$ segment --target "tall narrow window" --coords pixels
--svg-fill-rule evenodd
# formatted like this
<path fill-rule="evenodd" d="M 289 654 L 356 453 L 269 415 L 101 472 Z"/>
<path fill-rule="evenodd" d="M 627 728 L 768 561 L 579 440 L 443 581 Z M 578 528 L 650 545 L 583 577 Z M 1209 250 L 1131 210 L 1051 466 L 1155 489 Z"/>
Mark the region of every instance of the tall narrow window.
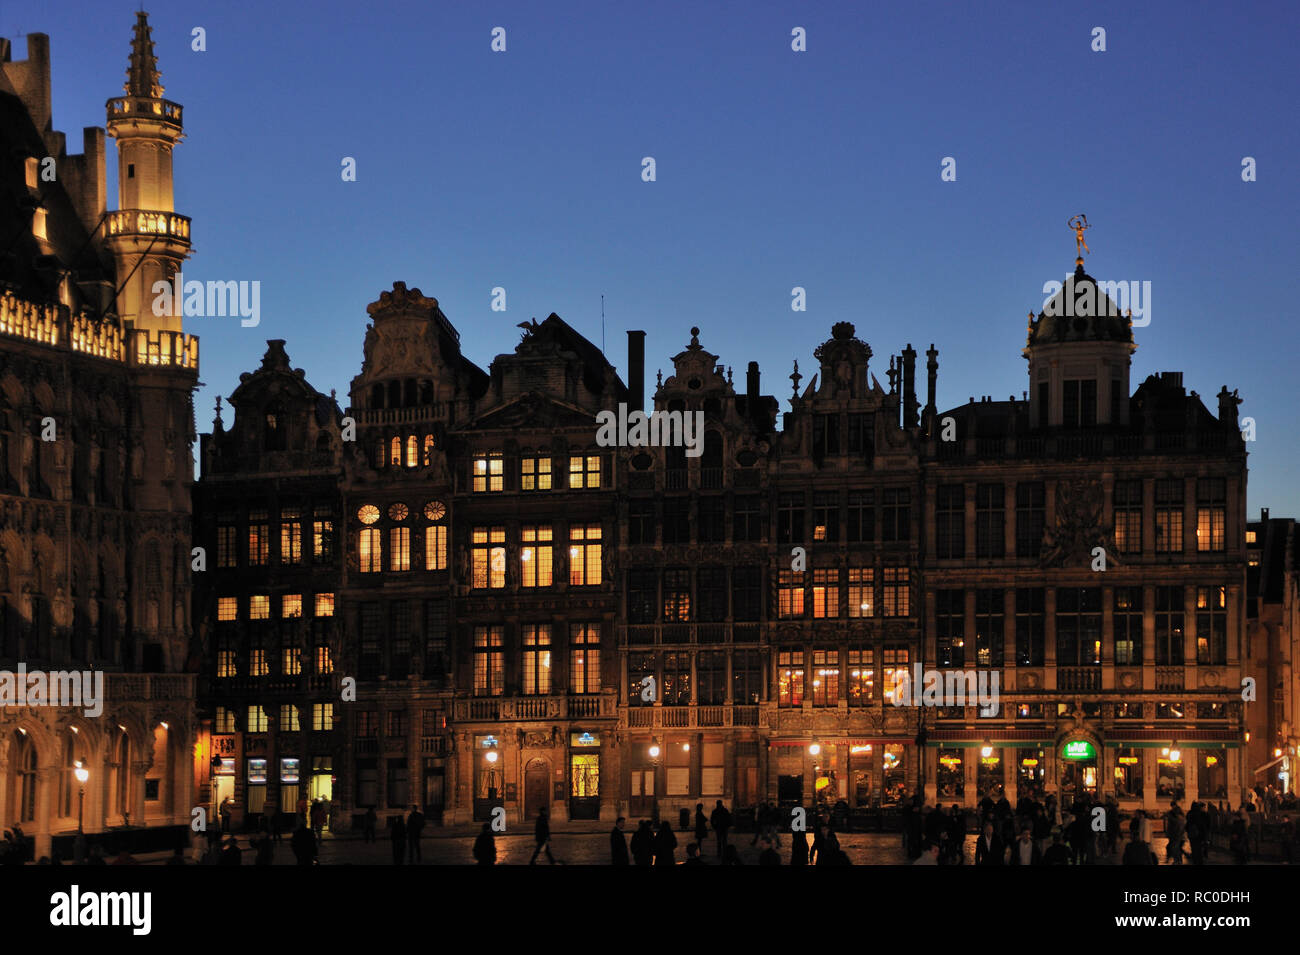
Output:
<path fill-rule="evenodd" d="M 1140 554 L 1142 550 L 1143 485 L 1141 479 L 1135 480 L 1115 480 L 1113 494 L 1115 538 L 1116 548 L 1120 554 Z"/>
<path fill-rule="evenodd" d="M 965 557 L 965 494 L 963 485 L 939 485 L 936 491 L 935 531 L 936 535 L 936 557 L 943 559 L 959 559 Z"/>
<path fill-rule="evenodd" d="M 1004 650 L 1004 635 L 1005 605 L 1004 592 L 999 589 L 978 589 L 975 594 L 975 666 L 983 668 L 999 668 L 1003 666 Z"/>
<path fill-rule="evenodd" d="M 911 615 L 910 598 L 910 570 L 906 567 L 885 567 L 883 571 L 882 594 L 883 617 L 907 617 Z"/>
<path fill-rule="evenodd" d="M 1021 558 L 1034 558 L 1040 555 L 1041 547 L 1045 525 L 1045 487 L 1043 482 L 1018 482 L 1016 486 L 1016 557 Z"/>
<path fill-rule="evenodd" d="M 690 572 L 689 568 L 666 568 L 663 574 L 663 620 L 671 622 L 684 622 L 691 620 L 691 603 Z"/>
<path fill-rule="evenodd" d="M 523 587 L 550 587 L 553 582 L 553 558 L 552 527 L 548 525 L 526 525 L 521 530 L 521 546 L 520 550 L 521 572 L 521 583 Z"/>
<path fill-rule="evenodd" d="M 848 649 L 847 654 L 847 694 L 849 706 L 869 706 L 872 701 L 874 682 L 874 650 L 869 649 Z"/>
<path fill-rule="evenodd" d="M 474 696 L 498 696 L 504 694 L 504 645 L 503 626 L 479 626 L 474 628 Z"/>
<path fill-rule="evenodd" d="M 1182 586 L 1157 586 L 1155 590 L 1155 656 L 1157 665 L 1181 666 L 1184 662 L 1184 595 Z"/>
<path fill-rule="evenodd" d="M 600 657 L 600 625 L 596 623 L 582 623 L 570 625 L 570 666 L 569 670 L 570 692 L 580 694 L 599 693 L 601 688 Z"/>
<path fill-rule="evenodd" d="M 406 437 L 406 445 L 405 466 L 408 468 L 416 468 L 419 464 L 419 435 L 411 434 Z"/>
<path fill-rule="evenodd" d="M 875 601 L 874 588 L 874 569 L 870 567 L 849 567 L 848 572 L 848 617 L 853 618 L 868 618 L 874 616 Z"/>
<path fill-rule="evenodd" d="M 816 492 L 814 497 L 813 538 L 814 542 L 835 542 L 839 540 L 839 492 Z"/>
<path fill-rule="evenodd" d="M 238 556 L 238 536 L 237 527 L 233 524 L 222 524 L 217 527 L 218 559 L 218 568 L 232 568 L 237 566 Z"/>
<path fill-rule="evenodd" d="M 804 572 L 781 570 L 778 573 L 778 617 L 785 619 L 802 617 L 804 613 Z"/>
<path fill-rule="evenodd" d="M 873 543 L 875 536 L 875 507 L 874 492 L 870 490 L 857 490 L 848 492 L 847 538 L 850 543 Z"/>
<path fill-rule="evenodd" d="M 803 544 L 805 540 L 804 535 L 804 494 L 800 492 L 782 492 L 778 498 L 778 542 Z"/>
<path fill-rule="evenodd" d="M 839 568 L 813 568 L 813 618 L 837 618 L 839 614 L 840 572 Z"/>
<path fill-rule="evenodd" d="M 402 441 L 400 437 L 394 436 L 390 441 L 389 465 L 394 468 L 402 466 Z"/>
<path fill-rule="evenodd" d="M 1142 664 L 1143 642 L 1143 592 L 1142 587 L 1116 587 L 1113 592 L 1113 603 L 1114 662 L 1116 666 L 1138 666 Z"/>
<path fill-rule="evenodd" d="M 883 490 L 881 513 L 881 542 L 908 542 L 911 536 L 910 523 L 911 510 L 910 491 L 904 488 L 892 488 Z"/>
<path fill-rule="evenodd" d="M 1221 477 L 1210 479 L 1197 479 L 1197 552 L 1224 552 L 1225 546 L 1226 483 Z"/>
<path fill-rule="evenodd" d="M 942 589 L 935 592 L 936 620 L 936 664 L 941 667 L 963 667 L 965 662 L 965 591 L 958 589 Z"/>
<path fill-rule="evenodd" d="M 547 624 L 524 624 L 523 629 L 523 694 L 528 695 L 541 695 L 550 694 L 552 685 L 551 644 L 551 627 Z"/>
<path fill-rule="evenodd" d="M 1180 478 L 1157 480 L 1155 484 L 1155 526 L 1156 536 L 1155 549 L 1157 553 L 1181 554 L 1183 551 L 1184 481 Z"/>
<path fill-rule="evenodd" d="M 389 570 L 394 571 L 406 571 L 410 569 L 410 526 L 394 526 L 389 529 Z"/>
<path fill-rule="evenodd" d="M 472 587 L 479 589 L 499 589 L 505 587 L 506 564 L 505 532 L 503 526 L 476 526 L 472 532 Z"/>
<path fill-rule="evenodd" d="M 1197 664 L 1222 665 L 1227 664 L 1226 613 L 1226 587 L 1197 587 Z"/>
<path fill-rule="evenodd" d="M 976 522 L 976 557 L 1001 558 L 1005 556 L 1005 490 L 1003 484 L 978 484 L 976 488 L 975 514 Z"/>
<path fill-rule="evenodd" d="M 599 523 L 583 525 L 570 525 L 570 578 L 569 582 L 571 586 L 598 586 L 602 581 L 603 568 L 602 561 L 602 529 Z"/>
<path fill-rule="evenodd" d="M 805 678 L 803 662 L 804 654 L 803 650 L 796 648 L 784 648 L 778 651 L 778 706 L 784 708 L 799 707 L 803 704 Z"/>
<path fill-rule="evenodd" d="M 257 566 L 266 565 L 269 560 L 269 532 L 268 511 L 258 509 L 249 512 L 248 538 L 249 564 Z"/>
<path fill-rule="evenodd" d="M 1058 588 L 1057 593 L 1056 626 L 1057 632 L 1057 665 L 1064 667 L 1095 666 L 1101 664 L 1101 592 L 1099 588 Z"/>

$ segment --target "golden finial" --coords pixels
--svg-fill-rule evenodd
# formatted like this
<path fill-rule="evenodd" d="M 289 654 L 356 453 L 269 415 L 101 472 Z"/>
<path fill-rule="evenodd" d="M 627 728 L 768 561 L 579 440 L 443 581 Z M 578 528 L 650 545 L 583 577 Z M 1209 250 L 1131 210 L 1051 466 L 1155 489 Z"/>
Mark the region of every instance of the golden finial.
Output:
<path fill-rule="evenodd" d="M 1082 267 L 1083 263 L 1082 253 L 1086 252 L 1091 253 L 1084 239 L 1084 231 L 1090 227 L 1087 222 L 1085 215 L 1080 214 L 1071 218 L 1068 223 L 1069 228 L 1075 231 L 1076 235 L 1076 249 L 1077 255 L 1076 264 Z"/>

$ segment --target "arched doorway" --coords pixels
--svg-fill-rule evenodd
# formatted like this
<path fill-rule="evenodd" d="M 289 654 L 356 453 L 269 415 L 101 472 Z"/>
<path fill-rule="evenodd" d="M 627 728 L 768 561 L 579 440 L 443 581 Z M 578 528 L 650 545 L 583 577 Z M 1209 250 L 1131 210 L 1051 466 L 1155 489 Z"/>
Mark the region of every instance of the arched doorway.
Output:
<path fill-rule="evenodd" d="M 36 747 L 30 736 L 22 731 L 16 731 L 11 742 L 11 764 L 14 768 L 7 803 L 8 809 L 4 827 L 11 828 L 16 824 L 27 830 L 30 835 L 33 831 L 37 816 L 38 784 L 38 755 Z"/>
<path fill-rule="evenodd" d="M 545 760 L 536 757 L 525 766 L 525 818 L 536 818 L 540 809 L 549 809 L 550 799 L 550 781 L 549 767 Z"/>

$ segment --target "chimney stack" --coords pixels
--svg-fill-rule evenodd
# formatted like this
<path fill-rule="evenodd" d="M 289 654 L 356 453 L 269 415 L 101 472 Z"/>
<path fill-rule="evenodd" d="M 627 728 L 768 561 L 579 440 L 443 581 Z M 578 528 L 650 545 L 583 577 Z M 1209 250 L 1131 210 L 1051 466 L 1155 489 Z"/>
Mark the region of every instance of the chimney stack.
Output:
<path fill-rule="evenodd" d="M 645 342 L 646 332 L 641 330 L 631 330 L 627 332 L 629 361 L 628 386 L 630 396 L 629 411 L 644 411 L 645 391 L 644 375 L 645 365 Z"/>
<path fill-rule="evenodd" d="M 760 390 L 760 375 L 759 366 L 756 361 L 749 361 L 747 371 L 747 406 L 748 413 L 753 414 L 757 406 Z"/>
<path fill-rule="evenodd" d="M 903 363 L 903 382 L 904 400 L 903 425 L 908 428 L 916 427 L 918 423 L 918 411 L 919 405 L 916 398 L 915 379 L 915 366 L 917 353 L 909 343 L 902 353 Z"/>

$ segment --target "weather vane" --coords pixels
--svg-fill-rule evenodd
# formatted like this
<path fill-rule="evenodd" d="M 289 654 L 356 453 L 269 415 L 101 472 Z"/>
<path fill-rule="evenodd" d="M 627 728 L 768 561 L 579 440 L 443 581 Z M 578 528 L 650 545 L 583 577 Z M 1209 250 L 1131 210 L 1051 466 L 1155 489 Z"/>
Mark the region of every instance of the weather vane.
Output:
<path fill-rule="evenodd" d="M 1080 214 L 1071 218 L 1068 223 L 1069 228 L 1074 229 L 1076 236 L 1076 243 L 1077 261 L 1081 266 L 1083 262 L 1082 255 L 1085 252 L 1090 252 L 1084 238 L 1084 231 L 1090 227 L 1087 222 L 1086 215 Z"/>

